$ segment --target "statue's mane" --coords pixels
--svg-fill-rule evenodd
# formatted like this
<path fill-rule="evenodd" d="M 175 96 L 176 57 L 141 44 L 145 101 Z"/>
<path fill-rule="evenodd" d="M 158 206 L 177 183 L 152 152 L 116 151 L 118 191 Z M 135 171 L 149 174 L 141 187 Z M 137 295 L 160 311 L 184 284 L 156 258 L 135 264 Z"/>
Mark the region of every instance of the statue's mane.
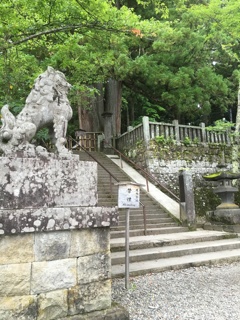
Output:
<path fill-rule="evenodd" d="M 25 106 L 19 114 L 15 118 L 11 113 L 7 105 L 2 108 L 3 127 L 0 131 L 0 150 L 2 149 L 5 154 L 11 154 L 19 150 L 23 150 L 33 148 L 30 142 L 38 130 L 45 126 L 52 125 L 56 141 L 55 144 L 59 154 L 66 154 L 69 152 L 65 147 L 67 124 L 72 115 L 72 110 L 67 97 L 67 94 L 71 86 L 67 81 L 64 74 L 62 72 L 55 70 L 51 67 L 48 67 L 46 71 L 41 74 L 35 79 L 34 84 L 26 100 Z"/>

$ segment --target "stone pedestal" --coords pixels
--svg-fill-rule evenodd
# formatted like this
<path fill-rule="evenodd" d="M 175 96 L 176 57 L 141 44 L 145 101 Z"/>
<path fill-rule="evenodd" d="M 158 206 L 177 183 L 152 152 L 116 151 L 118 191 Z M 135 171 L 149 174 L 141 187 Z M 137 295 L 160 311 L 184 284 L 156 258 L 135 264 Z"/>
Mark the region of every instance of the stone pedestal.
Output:
<path fill-rule="evenodd" d="M 213 222 L 230 224 L 231 225 L 235 225 L 239 224 L 240 226 L 240 209 L 239 207 L 237 208 L 228 208 L 222 209 L 224 208 L 218 208 L 214 211 L 212 211 L 208 212 L 208 218 Z"/>
<path fill-rule="evenodd" d="M 234 203 L 234 194 L 239 190 L 232 186 L 232 180 L 240 178 L 239 173 L 223 172 L 219 172 L 207 176 L 203 176 L 205 180 L 210 181 L 218 181 L 218 186 L 214 188 L 214 192 L 221 198 L 221 202 L 214 211 L 207 212 L 207 217 L 213 230 L 215 229 L 227 231 L 238 232 L 237 230 L 240 230 L 240 210 L 239 206 Z M 207 223 L 206 227 L 208 228 L 209 226 Z"/>
<path fill-rule="evenodd" d="M 81 162 L 76 158 L 69 160 L 53 158 L 44 159 L 34 158 L 0 158 L 1 169 L 0 176 L 0 310 L 0 320 L 19 319 L 37 320 L 66 319 L 99 319 L 109 315 L 108 319 L 116 319 L 115 314 L 121 319 L 128 319 L 128 314 L 120 308 L 111 307 L 111 273 L 110 250 L 110 226 L 118 224 L 118 213 L 117 208 L 97 207 L 97 168 L 94 162 Z"/>
<path fill-rule="evenodd" d="M 196 228 L 196 223 L 195 206 L 193 189 L 193 185 L 192 176 L 191 172 L 182 170 L 179 175 L 180 197 L 180 219 L 183 225 L 188 226 L 190 230 L 195 230 Z"/>

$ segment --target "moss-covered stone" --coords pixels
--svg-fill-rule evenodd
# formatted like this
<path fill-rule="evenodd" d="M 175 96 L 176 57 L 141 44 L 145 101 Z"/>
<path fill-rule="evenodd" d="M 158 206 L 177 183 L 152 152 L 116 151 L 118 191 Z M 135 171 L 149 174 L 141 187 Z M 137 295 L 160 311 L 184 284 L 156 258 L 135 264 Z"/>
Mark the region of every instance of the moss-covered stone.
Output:
<path fill-rule="evenodd" d="M 228 170 L 231 171 L 231 164 L 232 146 L 216 144 L 196 144 L 192 143 L 187 145 L 182 144 L 168 143 L 159 139 L 162 141 L 151 140 L 147 148 L 143 143 L 137 145 L 134 149 L 134 153 L 135 157 L 131 159 L 144 168 L 150 171 L 155 178 L 166 186 L 172 192 L 179 197 L 179 170 L 183 168 L 189 168 L 193 175 L 195 203 L 197 216 L 204 217 L 209 210 L 214 210 L 221 202 L 220 198 L 213 192 L 214 182 L 205 181 L 202 176 L 204 175 L 211 174 L 215 175 L 215 172 L 219 172 L 218 164 L 220 164 L 224 162 L 228 164 Z M 240 190 L 235 196 L 236 204 L 240 204 Z M 133 146 L 125 146 L 130 150 Z M 133 154 L 132 150 L 129 154 Z"/>

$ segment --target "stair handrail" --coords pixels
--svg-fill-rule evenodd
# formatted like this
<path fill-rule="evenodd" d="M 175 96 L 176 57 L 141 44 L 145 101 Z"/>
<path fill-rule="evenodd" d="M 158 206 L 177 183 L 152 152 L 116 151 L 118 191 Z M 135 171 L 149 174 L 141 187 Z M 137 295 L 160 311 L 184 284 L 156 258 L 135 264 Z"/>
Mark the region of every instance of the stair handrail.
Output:
<path fill-rule="evenodd" d="M 147 171 L 145 170 L 139 165 L 135 163 L 130 159 L 122 153 L 117 149 L 110 144 L 104 140 L 102 141 L 109 146 L 111 148 L 119 155 L 121 164 L 121 168 L 123 168 L 122 163 L 122 158 L 123 158 L 134 167 L 138 170 L 142 172 L 146 180 L 147 192 L 149 192 L 149 181 L 153 181 L 156 186 L 159 186 L 163 189 L 174 198 L 174 200 L 180 203 L 180 198 L 178 197 L 170 190 L 160 182 L 153 176 Z"/>
<path fill-rule="evenodd" d="M 79 146 L 83 151 L 87 153 L 90 157 L 108 173 L 110 177 L 110 187 L 111 197 L 112 195 L 112 178 L 118 183 L 122 182 L 117 178 L 103 165 L 90 153 L 92 152 L 87 151 L 85 147 L 81 146 L 81 144 L 79 142 L 72 138 L 72 142 L 73 140 L 76 144 L 76 146 Z M 147 230 L 146 217 L 146 213 L 145 206 L 140 200 L 139 203 L 142 207 L 143 211 L 144 231 L 144 235 L 147 235 Z M 71 148 L 74 148 L 75 146 L 74 147 Z"/>

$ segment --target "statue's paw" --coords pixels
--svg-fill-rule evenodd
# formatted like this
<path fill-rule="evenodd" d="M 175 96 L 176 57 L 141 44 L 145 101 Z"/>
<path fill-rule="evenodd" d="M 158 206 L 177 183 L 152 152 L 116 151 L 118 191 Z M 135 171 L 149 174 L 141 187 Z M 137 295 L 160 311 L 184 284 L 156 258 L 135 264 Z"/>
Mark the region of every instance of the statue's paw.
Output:
<path fill-rule="evenodd" d="M 66 149 L 66 150 L 63 151 L 58 153 L 58 156 L 63 159 L 71 159 L 72 157 L 72 153 L 70 151 Z"/>
<path fill-rule="evenodd" d="M 12 132 L 8 130 L 4 130 L 1 135 L 2 137 L 2 141 L 5 143 L 9 141 L 12 137 Z"/>
<path fill-rule="evenodd" d="M 44 158 L 49 157 L 49 153 L 48 152 L 45 148 L 41 146 L 37 146 L 36 149 L 36 154 L 39 156 L 44 157 L 46 157 Z"/>

